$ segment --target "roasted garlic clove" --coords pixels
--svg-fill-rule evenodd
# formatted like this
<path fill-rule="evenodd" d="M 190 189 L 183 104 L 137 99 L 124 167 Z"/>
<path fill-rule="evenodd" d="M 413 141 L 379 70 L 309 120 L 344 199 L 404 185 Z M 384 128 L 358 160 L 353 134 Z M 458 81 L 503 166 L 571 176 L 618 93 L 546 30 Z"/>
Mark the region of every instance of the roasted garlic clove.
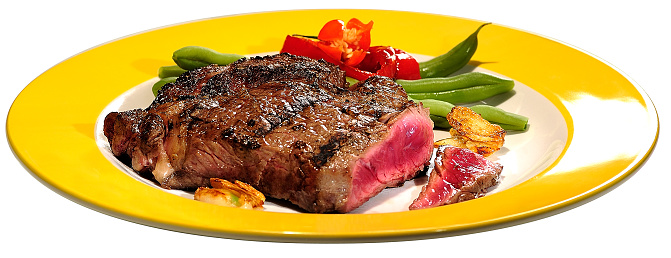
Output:
<path fill-rule="evenodd" d="M 503 145 L 505 140 L 506 131 L 498 125 L 490 123 L 469 108 L 461 106 L 455 106 L 446 117 L 451 126 L 450 132 L 451 138 L 440 140 L 434 143 L 434 146 L 451 145 L 456 147 L 465 148 L 484 156 L 489 156 L 500 149 Z"/>
<path fill-rule="evenodd" d="M 265 201 L 265 197 L 262 193 L 245 183 L 237 180 L 233 183 L 223 179 L 215 178 L 211 178 L 210 181 L 212 188 L 201 187 L 197 189 L 194 195 L 195 200 L 228 207 L 234 207 L 248 209 L 253 209 L 262 210 Z"/>

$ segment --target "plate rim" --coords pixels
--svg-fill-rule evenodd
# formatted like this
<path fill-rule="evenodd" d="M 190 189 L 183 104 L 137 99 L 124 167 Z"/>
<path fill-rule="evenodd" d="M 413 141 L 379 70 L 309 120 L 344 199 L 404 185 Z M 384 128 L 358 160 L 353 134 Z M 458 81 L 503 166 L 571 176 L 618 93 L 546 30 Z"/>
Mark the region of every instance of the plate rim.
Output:
<path fill-rule="evenodd" d="M 398 228 L 392 229 L 381 227 L 365 231 L 339 230 L 332 228 L 326 230 L 320 229 L 318 223 L 324 219 L 338 223 L 350 223 L 354 220 L 376 220 L 393 221 L 400 218 L 432 216 L 436 213 L 444 215 L 457 207 L 467 210 L 482 210 L 487 205 L 500 198 L 484 198 L 460 204 L 441 207 L 434 210 L 425 210 L 388 214 L 300 214 L 301 219 L 305 218 L 308 222 L 293 228 L 279 227 L 269 227 L 265 230 L 258 226 L 252 230 L 231 224 L 217 227 L 201 224 L 214 222 L 212 216 L 205 221 L 178 221 L 154 217 L 155 213 L 145 211 L 138 213 L 105 205 L 86 195 L 84 189 L 72 189 L 72 182 L 63 183 L 58 177 L 51 176 L 42 168 L 47 166 L 35 160 L 41 158 L 54 161 L 46 157 L 48 153 L 39 153 L 33 149 L 27 151 L 25 143 L 29 141 L 24 134 L 31 133 L 35 130 L 24 130 L 23 126 L 33 124 L 22 115 L 35 112 L 27 109 L 22 99 L 37 95 L 33 91 L 45 83 L 58 79 L 57 71 L 73 62 L 86 63 L 94 52 L 125 41 L 134 41 L 149 34 L 180 27 L 214 23 L 229 19 L 249 17 L 288 15 L 297 13 L 317 15 L 334 14 L 357 14 L 374 13 L 375 18 L 387 14 L 417 17 L 431 16 L 432 19 L 447 20 L 461 24 L 476 24 L 481 22 L 469 19 L 443 15 L 398 11 L 330 9 L 326 10 L 290 10 L 241 14 L 210 18 L 170 25 L 134 34 L 93 47 L 61 62 L 39 76 L 21 91 L 10 108 L 7 119 L 6 130 L 8 141 L 15 155 L 29 172 L 51 189 L 73 201 L 106 214 L 147 225 L 173 230 L 203 235 L 238 238 L 269 239 L 284 241 L 302 239 L 343 239 L 358 240 L 385 237 L 420 237 L 437 233 L 453 233 L 481 229 L 527 219 L 568 207 L 589 199 L 621 182 L 635 171 L 649 156 L 656 144 L 659 132 L 659 119 L 654 105 L 645 91 L 623 72 L 590 53 L 564 43 L 535 34 L 495 24 L 498 30 L 512 30 L 516 33 L 525 33 L 529 36 L 557 43 L 564 47 L 596 60 L 625 78 L 628 84 L 633 87 L 643 100 L 645 113 L 651 118 L 646 128 L 655 132 L 652 138 L 643 151 L 635 156 L 627 167 L 601 184 L 572 198 L 534 209 L 484 221 L 462 223 L 458 225 L 427 224 L 420 228 L 415 225 L 402 225 Z M 248 223 L 255 222 L 267 225 L 258 211 L 248 211 L 219 207 L 214 208 L 201 204 L 189 204 L 174 198 L 185 199 L 176 197 L 165 197 L 164 203 L 196 207 L 200 210 L 206 210 L 219 215 L 223 214 L 237 218 L 252 218 Z M 554 168 L 562 159 L 573 141 L 573 121 L 566 121 L 569 126 L 569 138 L 559 158 L 544 173 Z M 134 71 L 131 80 L 146 79 L 146 71 Z M 91 128 L 84 126 L 73 130 L 81 130 L 82 137 L 87 138 L 87 133 L 94 134 L 93 130 L 84 131 Z M 563 112 L 569 112 L 561 109 L 564 104 L 558 99 L 550 100 Z M 127 201 L 127 197 L 108 198 L 108 200 Z M 295 215 L 272 214 L 280 219 Z M 86 123 L 86 121 L 77 121 L 78 117 L 66 117 L 71 121 Z M 107 175 L 107 179 L 121 179 L 116 175 Z M 128 182 L 130 190 L 139 187 Z M 84 179 L 73 183 L 92 183 Z M 91 146 L 97 150 L 97 146 L 94 139 Z M 58 127 L 51 129 L 66 130 L 66 128 Z M 562 113 L 567 120 L 572 117 Z M 67 108 L 67 105 L 61 105 L 57 108 Z M 109 167 L 98 169 L 108 171 Z M 539 92 L 545 96 L 548 92 Z M 37 145 L 31 141 L 30 146 Z M 531 84 L 524 83 L 535 89 Z M 160 193 L 147 190 L 154 194 Z M 89 118 L 90 112 L 85 112 Z M 149 62 L 159 63 L 154 60 Z M 498 66 L 494 65 L 496 71 Z"/>

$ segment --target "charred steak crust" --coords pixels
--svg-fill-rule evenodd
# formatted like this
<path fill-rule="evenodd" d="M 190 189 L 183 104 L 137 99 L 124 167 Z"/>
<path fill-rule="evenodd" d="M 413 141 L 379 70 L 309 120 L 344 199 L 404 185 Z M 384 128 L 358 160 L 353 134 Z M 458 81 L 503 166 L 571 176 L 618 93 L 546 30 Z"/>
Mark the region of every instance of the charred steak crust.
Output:
<path fill-rule="evenodd" d="M 347 85 L 343 71 L 339 70 L 333 65 L 324 61 L 317 61 L 304 57 L 291 55 L 283 53 L 278 55 L 243 58 L 227 66 L 212 65 L 187 72 L 179 77 L 176 82 L 163 87 L 150 107 L 168 102 L 183 100 L 200 96 L 237 95 L 246 90 L 270 82 L 278 82 L 282 81 L 299 82 L 309 85 L 323 85 L 323 87 L 336 90 Z"/>
<path fill-rule="evenodd" d="M 270 197 L 287 200 L 310 212 L 349 212 L 388 186 L 393 186 L 412 177 L 428 163 L 432 148 L 432 123 L 425 109 L 408 99 L 402 87 L 386 77 L 372 77 L 349 88 L 343 72 L 334 65 L 323 61 L 285 54 L 241 59 L 228 66 L 213 65 L 188 72 L 178 78 L 176 82 L 165 86 L 148 108 L 107 114 L 103 131 L 115 156 L 128 156 L 135 171 L 144 172 L 150 171 L 161 187 L 173 189 L 191 189 L 209 184 L 209 178 L 213 177 L 246 182 Z M 399 149 L 409 160 L 390 162 L 395 168 L 383 168 L 385 163 L 374 159 L 380 152 L 381 147 Z M 407 143 L 405 147 L 394 147 L 390 142 Z M 374 186 L 363 187 L 356 184 L 366 181 Z M 383 170 L 396 172 L 385 172 L 384 176 L 376 173 Z M 378 177 L 368 181 L 359 178 Z"/>

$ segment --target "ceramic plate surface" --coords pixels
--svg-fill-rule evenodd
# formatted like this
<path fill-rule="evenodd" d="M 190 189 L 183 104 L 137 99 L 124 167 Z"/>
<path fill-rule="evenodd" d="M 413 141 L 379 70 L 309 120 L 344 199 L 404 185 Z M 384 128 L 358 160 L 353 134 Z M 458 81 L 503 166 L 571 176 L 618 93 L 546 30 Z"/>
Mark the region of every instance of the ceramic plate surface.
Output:
<path fill-rule="evenodd" d="M 504 165 L 501 184 L 483 198 L 436 208 L 408 212 L 407 207 L 426 181 L 425 177 L 407 182 L 403 187 L 386 190 L 350 214 L 307 214 L 279 202 L 269 201 L 264 211 L 253 211 L 216 206 L 192 200 L 191 192 L 167 191 L 136 175 L 111 155 L 101 130 L 101 120 L 108 112 L 146 107 L 152 100 L 150 89 L 159 66 L 172 65 L 171 52 L 186 45 L 204 46 L 224 52 L 252 55 L 279 51 L 286 34 L 315 34 L 327 20 L 358 18 L 364 21 L 373 20 L 372 45 L 390 45 L 425 58 L 444 53 L 474 31 L 483 22 L 453 17 L 409 12 L 365 10 L 301 10 L 249 14 L 208 19 L 160 28 L 116 40 L 85 51 L 55 66 L 38 77 L 21 92 L 11 107 L 7 121 L 7 136 L 15 154 L 31 173 L 55 191 L 83 205 L 113 216 L 156 227 L 210 236 L 287 241 L 308 240 L 355 240 L 402 237 L 412 238 L 481 230 L 543 216 L 596 196 L 624 179 L 642 164 L 656 142 L 658 131 L 658 120 L 653 104 L 640 87 L 616 69 L 587 53 L 548 38 L 496 24 L 489 25 L 480 32 L 478 49 L 470 64 L 463 72 L 474 70 L 492 73 L 517 81 L 514 92 L 489 99 L 484 102 L 530 117 L 530 129 L 524 133 L 512 132 L 507 136 L 504 148 L 489 158 Z M 436 139 L 444 137 L 446 132 L 436 131 Z"/>

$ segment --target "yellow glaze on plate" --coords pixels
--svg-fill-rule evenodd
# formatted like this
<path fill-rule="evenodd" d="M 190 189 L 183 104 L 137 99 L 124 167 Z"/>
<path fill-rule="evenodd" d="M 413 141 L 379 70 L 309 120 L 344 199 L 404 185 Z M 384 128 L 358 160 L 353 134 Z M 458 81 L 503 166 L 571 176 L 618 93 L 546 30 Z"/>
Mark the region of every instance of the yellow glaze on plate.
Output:
<path fill-rule="evenodd" d="M 441 54 L 462 40 L 484 22 L 438 15 L 392 11 L 358 10 L 300 10 L 239 15 L 209 19 L 170 26 L 126 37 L 85 51 L 55 66 L 38 77 L 21 92 L 12 106 L 7 119 L 7 136 L 16 155 L 31 173 L 58 193 L 95 210 L 135 222 L 167 229 L 212 236 L 286 241 L 319 240 L 353 241 L 383 238 L 416 238 L 481 230 L 527 220 L 558 211 L 595 196 L 626 178 L 645 160 L 657 140 L 658 119 L 652 102 L 635 83 L 612 67 L 586 53 L 553 40 L 526 32 L 494 24 L 480 31 L 480 44 L 471 64 L 515 79 L 539 92 L 557 107 L 568 126 L 568 141 L 559 159 L 543 172 L 520 184 L 496 194 L 471 201 L 431 209 L 377 214 L 301 214 L 255 211 L 222 207 L 190 200 L 155 189 L 124 174 L 102 155 L 95 142 L 94 131 L 96 120 L 105 106 L 130 88 L 156 76 L 158 66 L 172 65 L 171 52 L 186 45 L 198 45 L 240 54 L 264 53 L 278 51 L 286 34 L 317 32 L 327 20 L 357 18 L 364 21 L 373 20 L 372 45 L 391 45 L 409 52 L 432 56 Z"/>

